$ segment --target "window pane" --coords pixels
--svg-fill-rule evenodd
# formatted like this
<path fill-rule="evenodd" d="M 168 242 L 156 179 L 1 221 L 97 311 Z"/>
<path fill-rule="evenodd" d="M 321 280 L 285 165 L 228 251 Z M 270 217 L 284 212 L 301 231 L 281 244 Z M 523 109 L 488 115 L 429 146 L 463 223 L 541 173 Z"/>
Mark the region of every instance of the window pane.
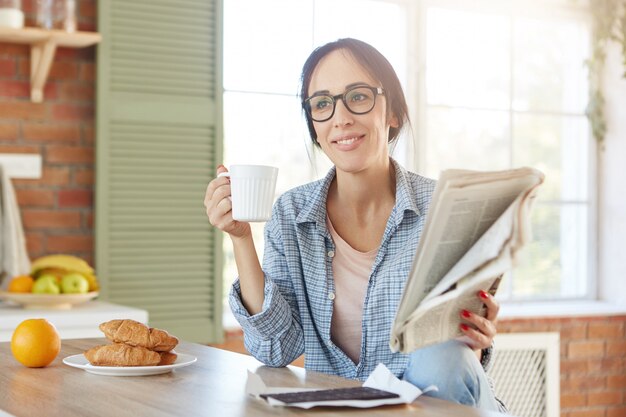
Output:
<path fill-rule="evenodd" d="M 427 100 L 429 104 L 437 104 L 498 109 L 508 108 L 510 104 L 510 40 L 509 16 L 503 16 L 433 8 L 429 8 L 427 16 Z"/>
<path fill-rule="evenodd" d="M 541 170 L 546 174 L 546 179 L 539 196 L 542 200 L 551 200 L 582 201 L 588 199 L 589 177 L 588 167 L 590 139 L 588 123 L 584 116 L 563 116 L 524 114 L 515 114 L 514 119 L 514 143 L 513 158 L 515 166 L 529 165 Z"/>
<path fill-rule="evenodd" d="M 312 21 L 310 17 L 312 9 L 311 0 L 229 0 L 224 2 L 224 86 L 226 90 L 269 92 L 292 94 L 297 94 L 301 67 L 311 49 Z"/>
<path fill-rule="evenodd" d="M 533 209 L 532 220 L 533 240 L 522 252 L 519 266 L 512 273 L 514 299 L 531 299 L 535 301 L 542 299 L 583 297 L 587 292 L 587 284 L 586 277 L 588 272 L 587 259 L 588 248 L 587 244 L 588 240 L 587 227 L 588 209 L 586 205 L 579 204 L 557 205 L 543 205 L 539 204 Z"/>
<path fill-rule="evenodd" d="M 510 161 L 509 124 L 509 112 L 501 112 L 439 108 L 429 108 L 427 115 L 427 135 L 428 139 L 426 161 L 426 174 L 432 177 L 438 177 L 441 170 L 449 168 L 456 168 L 480 170 L 496 170 L 509 168 Z"/>
<path fill-rule="evenodd" d="M 584 24 L 574 21 L 515 19 L 514 86 L 514 110 L 535 110 L 569 112 L 583 114 L 588 98 L 588 84 L 586 70 L 583 64 L 589 53 L 589 32 Z"/>
<path fill-rule="evenodd" d="M 507 8 L 476 11 L 480 5 L 460 2 L 458 7 L 476 7 L 475 11 L 429 8 L 427 12 L 426 91 L 426 133 L 425 158 L 427 175 L 437 176 L 441 169 L 456 168 L 495 170 L 525 165 L 536 167 L 546 173 L 546 182 L 540 191 L 532 218 L 534 239 L 523 252 L 524 260 L 507 281 L 511 299 L 566 298 L 586 297 L 589 291 L 587 283 L 590 233 L 589 224 L 591 175 L 590 156 L 594 145 L 584 113 L 587 100 L 588 86 L 584 61 L 589 55 L 589 23 L 570 13 L 563 17 L 556 8 L 542 20 L 510 14 Z M 444 3 L 450 9 L 457 3 Z M 470 111 L 478 108 L 492 112 Z"/>

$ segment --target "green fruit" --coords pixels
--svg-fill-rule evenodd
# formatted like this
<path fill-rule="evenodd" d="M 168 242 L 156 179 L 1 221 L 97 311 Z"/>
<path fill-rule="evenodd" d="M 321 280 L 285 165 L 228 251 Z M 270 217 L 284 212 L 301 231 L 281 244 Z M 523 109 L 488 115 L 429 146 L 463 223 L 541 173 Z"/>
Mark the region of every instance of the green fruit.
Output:
<path fill-rule="evenodd" d="M 47 275 L 43 275 L 38 278 L 33 285 L 32 293 L 41 294 L 60 294 L 60 288 L 56 276 L 49 274 Z"/>
<path fill-rule="evenodd" d="M 85 277 L 79 273 L 73 272 L 64 275 L 61 280 L 61 289 L 63 293 L 74 294 L 83 294 L 88 292 L 89 288 L 89 283 L 86 277 Z"/>
<path fill-rule="evenodd" d="M 99 285 L 97 278 L 92 267 L 85 261 L 72 255 L 56 254 L 41 257 L 33 261 L 31 265 L 31 274 L 36 280 L 40 275 L 51 274 L 55 275 L 60 278 L 66 274 L 73 273 L 78 273 L 84 276 L 87 280 L 89 284 L 89 291 L 98 291 Z"/>

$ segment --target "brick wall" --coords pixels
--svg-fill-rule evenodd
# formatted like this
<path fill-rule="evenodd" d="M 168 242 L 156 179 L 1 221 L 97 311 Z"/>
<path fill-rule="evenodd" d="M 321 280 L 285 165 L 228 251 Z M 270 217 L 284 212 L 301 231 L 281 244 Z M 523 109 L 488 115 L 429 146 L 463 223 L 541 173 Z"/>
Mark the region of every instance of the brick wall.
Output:
<path fill-rule="evenodd" d="M 30 50 L 28 46 L 0 43 L 0 153 L 34 153 L 43 156 L 42 178 L 34 180 L 17 179 L 13 181 L 24 226 L 29 254 L 32 259 L 47 253 L 69 253 L 82 257 L 93 265 L 93 218 L 95 53 L 95 47 L 78 49 L 58 48 L 55 56 L 44 92 L 44 102 L 38 104 L 30 102 Z M 78 0 L 78 30 L 95 31 L 96 0 Z M 22 7 L 25 13 L 27 26 L 33 26 L 35 0 L 22 0 Z"/>
<path fill-rule="evenodd" d="M 498 326 L 499 332 L 560 332 L 560 365 L 561 381 L 560 385 L 561 417 L 626 417 L 626 316 L 614 316 L 612 317 L 588 317 L 511 320 L 501 320 Z"/>

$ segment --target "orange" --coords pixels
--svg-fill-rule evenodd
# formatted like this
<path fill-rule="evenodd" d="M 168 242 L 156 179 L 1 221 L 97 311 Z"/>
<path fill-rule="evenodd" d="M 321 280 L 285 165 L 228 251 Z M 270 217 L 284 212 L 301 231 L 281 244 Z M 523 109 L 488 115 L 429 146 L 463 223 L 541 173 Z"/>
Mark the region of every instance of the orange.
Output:
<path fill-rule="evenodd" d="M 11 351 L 16 360 L 25 366 L 33 368 L 44 367 L 50 364 L 56 357 L 60 351 L 61 343 L 59 336 L 56 329 L 53 324 L 44 319 L 27 319 L 19 324 L 14 331 L 11 340 Z"/>
<path fill-rule="evenodd" d="M 25 275 L 15 276 L 9 283 L 8 288 L 8 292 L 23 293 L 31 293 L 34 281 L 34 280 L 31 276 Z"/>

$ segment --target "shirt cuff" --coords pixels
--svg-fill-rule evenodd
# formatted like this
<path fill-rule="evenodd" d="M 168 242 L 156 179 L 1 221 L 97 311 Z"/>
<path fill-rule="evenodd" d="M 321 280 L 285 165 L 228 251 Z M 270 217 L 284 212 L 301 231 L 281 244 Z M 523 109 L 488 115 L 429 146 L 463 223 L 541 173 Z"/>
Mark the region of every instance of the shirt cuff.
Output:
<path fill-rule="evenodd" d="M 244 334 L 255 339 L 265 340 L 275 338 L 285 332 L 290 328 L 292 319 L 291 310 L 287 302 L 280 293 L 277 286 L 269 279 L 265 276 L 264 291 L 264 300 L 261 312 L 251 316 L 243 304 L 241 298 L 241 292 L 239 279 L 236 279 L 231 288 L 229 296 L 229 303 L 233 314 L 242 327 Z"/>

